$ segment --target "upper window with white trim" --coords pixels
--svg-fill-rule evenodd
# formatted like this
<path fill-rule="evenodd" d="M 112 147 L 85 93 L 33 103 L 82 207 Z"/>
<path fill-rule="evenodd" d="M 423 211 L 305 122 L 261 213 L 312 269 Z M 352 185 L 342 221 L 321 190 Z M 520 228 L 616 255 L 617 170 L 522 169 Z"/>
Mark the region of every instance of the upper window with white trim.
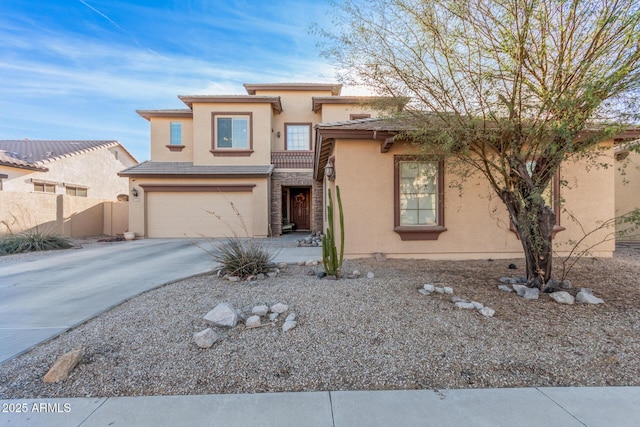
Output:
<path fill-rule="evenodd" d="M 178 122 L 171 122 L 170 125 L 170 145 L 182 145 L 182 123 Z"/>
<path fill-rule="evenodd" d="M 252 149 L 252 134 L 251 130 L 252 122 L 252 117 L 251 113 L 213 113 L 213 139 L 212 150 L 241 150 L 246 151 Z"/>
<path fill-rule="evenodd" d="M 292 123 L 290 124 L 285 124 L 285 144 L 286 150 L 290 150 L 307 151 L 311 150 L 311 123 Z"/>

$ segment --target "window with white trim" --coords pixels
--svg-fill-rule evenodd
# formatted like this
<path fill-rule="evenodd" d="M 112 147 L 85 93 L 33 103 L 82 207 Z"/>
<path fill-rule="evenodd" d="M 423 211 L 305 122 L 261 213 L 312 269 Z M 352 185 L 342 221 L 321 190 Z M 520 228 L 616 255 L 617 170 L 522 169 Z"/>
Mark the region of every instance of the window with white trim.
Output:
<path fill-rule="evenodd" d="M 67 195 L 81 197 L 87 197 L 87 189 L 88 188 L 84 187 L 65 186 L 65 190 Z"/>
<path fill-rule="evenodd" d="M 214 133 L 215 149 L 250 149 L 250 116 L 236 116 L 214 115 Z"/>
<path fill-rule="evenodd" d="M 51 193 L 55 193 L 56 192 L 55 188 L 55 184 L 51 183 L 39 182 L 33 182 L 34 186 L 34 191 L 39 192 Z"/>
<path fill-rule="evenodd" d="M 286 150 L 293 151 L 307 151 L 311 150 L 311 124 L 306 123 L 302 124 L 295 123 L 297 124 L 285 124 L 285 142 Z"/>
<path fill-rule="evenodd" d="M 170 122 L 170 145 L 182 145 L 182 123 L 180 122 Z"/>

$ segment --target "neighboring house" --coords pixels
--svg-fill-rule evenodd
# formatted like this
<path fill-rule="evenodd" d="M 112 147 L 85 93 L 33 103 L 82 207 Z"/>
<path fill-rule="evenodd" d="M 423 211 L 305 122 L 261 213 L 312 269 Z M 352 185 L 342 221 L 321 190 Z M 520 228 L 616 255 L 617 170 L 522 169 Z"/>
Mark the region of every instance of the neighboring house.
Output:
<path fill-rule="evenodd" d="M 128 185 L 126 179 L 118 177 L 117 172 L 138 163 L 135 158 L 117 141 L 26 140 L 0 140 L 0 189 L 4 191 L 65 194 L 80 197 L 100 198 L 114 200 L 120 195 L 128 195 Z"/>
<path fill-rule="evenodd" d="M 26 140 L 0 140 L 0 234 L 16 233 L 34 229 L 75 237 L 105 234 L 115 235 L 127 230 L 128 216 L 127 204 L 115 202 L 127 200 L 129 192 L 127 179 L 119 177 L 117 173 L 124 168 L 137 164 L 136 160 L 118 141 L 62 141 Z"/>
<path fill-rule="evenodd" d="M 371 98 L 340 96 L 341 85 L 327 84 L 245 84 L 247 95 L 206 95 L 178 96 L 188 108 L 167 110 L 139 110 L 138 114 L 150 122 L 151 160 L 122 171 L 119 176 L 129 177 L 131 198 L 129 228 L 139 236 L 152 237 L 219 237 L 232 235 L 260 237 L 279 235 L 293 226 L 297 230 L 321 230 L 323 223 L 323 183 L 313 179 L 313 129 L 316 124 L 375 116 L 375 112 L 362 104 Z"/>
<path fill-rule="evenodd" d="M 339 185 L 344 212 L 345 236 L 345 254 L 350 257 L 369 256 L 377 251 L 391 257 L 445 259 L 478 259 L 522 257 L 522 248 L 517 236 L 511 229 L 507 211 L 483 177 L 476 174 L 456 187 L 460 180 L 451 170 L 449 161 L 438 159 L 426 160 L 411 156 L 416 150 L 411 144 L 392 138 L 403 128 L 389 121 L 366 119 L 340 123 L 318 124 L 315 152 L 314 178 L 322 181 L 335 197 L 335 187 Z M 562 207 L 554 206 L 557 214 L 554 249 L 561 253 L 571 248 L 571 241 L 577 241 L 604 221 L 615 217 L 614 167 L 593 166 L 585 160 L 563 163 L 553 186 L 554 199 L 563 201 Z M 603 148 L 597 163 L 614 164 L 613 140 L 601 144 Z M 612 256 L 616 242 L 610 241 L 591 249 L 592 256 Z M 583 248 L 599 241 L 614 230 L 609 229 L 586 238 Z M 634 130 L 623 137 L 637 137 L 640 131 Z M 636 179 L 635 195 L 632 199 L 638 202 L 638 183 Z M 560 187 L 560 179 L 568 183 Z"/>
<path fill-rule="evenodd" d="M 638 149 L 640 146 L 640 139 L 629 143 L 620 145 L 616 147 L 615 151 L 616 165 L 615 170 L 616 174 L 615 183 L 615 198 L 616 216 L 624 215 L 636 209 L 640 209 L 640 153 Z M 622 223 L 617 225 L 616 230 L 619 234 L 618 241 L 640 241 L 640 230 L 625 233 L 625 231 L 632 227 L 631 224 L 626 224 Z"/>

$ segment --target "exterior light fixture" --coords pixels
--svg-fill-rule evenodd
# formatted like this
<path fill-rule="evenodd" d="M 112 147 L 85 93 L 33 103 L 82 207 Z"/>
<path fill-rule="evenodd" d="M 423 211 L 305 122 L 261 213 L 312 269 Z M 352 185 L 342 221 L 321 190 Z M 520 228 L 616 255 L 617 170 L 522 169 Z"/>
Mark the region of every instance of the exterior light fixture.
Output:
<path fill-rule="evenodd" d="M 328 179 L 332 181 L 335 180 L 335 174 L 334 157 L 332 156 L 328 161 L 325 167 L 325 175 Z"/>
<path fill-rule="evenodd" d="M 137 197 L 138 195 L 138 191 L 134 186 L 131 191 L 131 193 L 133 197 Z"/>

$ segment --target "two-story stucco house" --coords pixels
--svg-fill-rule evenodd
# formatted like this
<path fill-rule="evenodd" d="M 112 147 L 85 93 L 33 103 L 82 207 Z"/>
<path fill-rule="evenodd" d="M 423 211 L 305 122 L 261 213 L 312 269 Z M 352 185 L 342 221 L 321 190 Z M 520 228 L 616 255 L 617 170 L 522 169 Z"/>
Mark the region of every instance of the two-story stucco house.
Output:
<path fill-rule="evenodd" d="M 313 179 L 315 127 L 317 123 L 338 122 L 375 116 L 375 112 L 364 104 L 365 98 L 340 96 L 341 84 L 245 84 L 246 95 L 204 95 L 178 96 L 187 108 L 174 110 L 138 110 L 139 114 L 151 123 L 151 160 L 121 171 L 120 175 L 129 178 L 131 196 L 129 228 L 139 236 L 152 237 L 218 237 L 232 235 L 262 237 L 281 234 L 283 222 L 295 224 L 295 230 L 321 230 L 323 223 L 323 181 Z"/>

